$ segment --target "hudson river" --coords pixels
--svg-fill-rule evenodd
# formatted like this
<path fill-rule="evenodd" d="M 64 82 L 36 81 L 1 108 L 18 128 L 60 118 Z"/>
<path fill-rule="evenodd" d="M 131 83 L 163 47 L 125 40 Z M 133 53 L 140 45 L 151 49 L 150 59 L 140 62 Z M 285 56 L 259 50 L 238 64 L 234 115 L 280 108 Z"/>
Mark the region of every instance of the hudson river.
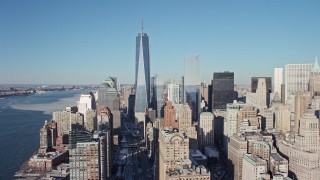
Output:
<path fill-rule="evenodd" d="M 81 92 L 80 90 L 74 90 L 70 91 L 53 92 L 42 94 L 38 94 L 27 96 L 18 96 L 2 98 L 0 100 L 0 180 L 8 180 L 13 179 L 13 175 L 20 167 L 39 147 L 39 130 L 44 124 L 45 120 L 51 120 L 53 111 L 58 111 L 62 110 L 67 106 L 74 106 L 79 99 Z"/>

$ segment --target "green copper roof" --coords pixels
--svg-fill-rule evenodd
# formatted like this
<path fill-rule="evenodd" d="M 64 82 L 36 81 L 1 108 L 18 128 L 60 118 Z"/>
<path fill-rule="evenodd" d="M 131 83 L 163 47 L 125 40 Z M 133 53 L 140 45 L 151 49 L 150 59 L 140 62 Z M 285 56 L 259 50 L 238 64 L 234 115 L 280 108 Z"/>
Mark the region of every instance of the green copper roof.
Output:
<path fill-rule="evenodd" d="M 316 55 L 314 66 L 313 64 L 312 72 L 320 72 L 320 68 L 318 62 L 317 57 Z"/>

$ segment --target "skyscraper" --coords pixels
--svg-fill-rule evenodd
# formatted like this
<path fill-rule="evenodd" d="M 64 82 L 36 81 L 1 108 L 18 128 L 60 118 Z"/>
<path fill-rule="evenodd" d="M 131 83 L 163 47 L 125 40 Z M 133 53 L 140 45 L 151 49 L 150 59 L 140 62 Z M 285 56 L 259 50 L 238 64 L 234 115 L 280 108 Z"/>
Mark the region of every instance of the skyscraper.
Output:
<path fill-rule="evenodd" d="M 274 88 L 273 92 L 274 94 L 278 93 L 281 99 L 281 84 L 283 84 L 283 68 L 274 68 Z"/>
<path fill-rule="evenodd" d="M 78 132 L 70 132 L 70 136 L 72 145 L 69 144 L 69 150 L 70 156 L 69 160 L 70 172 L 70 179 L 80 180 L 89 179 L 96 180 L 105 179 L 109 179 L 110 177 L 112 163 L 111 159 L 111 148 L 112 150 L 111 142 L 111 138 L 108 130 L 104 132 L 99 132 L 94 134 L 92 138 L 90 133 Z"/>
<path fill-rule="evenodd" d="M 204 100 L 207 106 L 208 102 L 208 84 L 206 82 L 202 82 L 201 85 L 200 92 L 201 96 L 201 100 Z M 210 110 L 211 112 L 211 109 Z"/>
<path fill-rule="evenodd" d="M 252 93 L 256 93 L 257 96 L 265 96 L 266 94 L 266 102 L 263 102 L 264 105 L 269 106 L 270 102 L 270 94 L 272 91 L 272 81 L 271 77 L 252 77 L 251 80 L 251 87 Z M 257 97 L 259 103 L 263 103 L 259 100 L 262 98 Z M 260 87 L 259 92 L 256 91 L 258 91 L 258 87 Z M 266 91 L 267 92 L 262 92 L 262 91 Z"/>
<path fill-rule="evenodd" d="M 281 132 L 279 131 L 285 132 L 290 131 L 290 112 L 289 107 L 285 106 L 279 106 L 281 107 L 276 107 L 275 112 L 275 118 L 276 126 L 275 124 L 276 130 L 277 132 Z"/>
<path fill-rule="evenodd" d="M 299 132 L 302 115 L 303 116 L 307 110 L 309 105 L 311 102 L 312 98 L 310 93 L 308 92 L 298 92 L 295 94 L 294 109 L 294 123 L 291 130 L 292 131 L 296 132 L 298 134 Z"/>
<path fill-rule="evenodd" d="M 200 114 L 199 127 L 198 125 L 199 141 L 199 146 L 202 151 L 205 147 L 214 147 L 214 115 L 210 112 L 203 112 Z"/>
<path fill-rule="evenodd" d="M 172 104 L 172 102 L 167 100 L 166 105 L 164 108 L 164 127 L 173 128 L 179 129 L 177 128 L 179 128 L 178 125 L 179 125 L 177 120 L 176 117 L 176 110 Z"/>
<path fill-rule="evenodd" d="M 285 103 L 287 103 L 288 98 L 290 95 L 294 95 L 296 92 L 301 91 L 308 91 L 310 73 L 312 69 L 312 64 L 288 64 L 286 65 L 285 66 Z"/>
<path fill-rule="evenodd" d="M 199 115 L 200 105 L 200 83 L 201 79 L 200 74 L 200 59 L 199 55 L 186 55 L 185 58 L 185 65 L 184 80 L 183 85 L 184 83 L 184 103 L 190 104 L 189 105 L 192 111 L 192 119 L 193 121 L 197 121 Z"/>
<path fill-rule="evenodd" d="M 40 148 L 45 148 L 43 149 L 50 148 L 56 145 L 57 133 L 57 123 L 53 120 L 48 123 L 49 122 L 45 121 L 45 125 L 40 130 Z"/>
<path fill-rule="evenodd" d="M 270 176 L 267 174 L 268 170 L 268 165 L 267 161 L 263 159 L 258 156 L 256 156 L 249 154 L 245 154 L 243 157 L 243 162 L 242 166 L 243 168 L 242 175 L 242 179 L 248 180 L 263 179 L 270 179 Z"/>
<path fill-rule="evenodd" d="M 228 147 L 229 137 L 233 136 L 232 135 L 237 133 L 238 116 L 238 112 L 244 107 L 247 105 L 240 102 L 235 101 L 232 103 L 228 103 L 227 105 L 227 109 L 226 116 L 224 122 L 224 132 L 223 130 L 224 136 L 223 143 L 225 152 L 227 155 Z"/>
<path fill-rule="evenodd" d="M 168 99 L 170 102 L 171 100 L 173 104 L 179 104 L 180 102 L 180 85 L 175 83 L 170 83 L 168 86 Z"/>
<path fill-rule="evenodd" d="M 200 165 L 193 160 L 194 159 L 189 158 L 189 137 L 182 133 L 177 132 L 173 131 L 169 131 L 168 129 L 164 129 L 159 132 L 159 170 L 158 168 L 159 175 L 158 179 L 162 180 L 185 179 L 210 179 L 210 172 L 202 165 Z"/>
<path fill-rule="evenodd" d="M 312 68 L 312 70 L 310 76 L 309 90 L 311 93 L 312 97 L 317 96 L 319 96 L 320 94 L 320 67 L 318 63 L 317 57 L 316 56 L 315 62 Z"/>
<path fill-rule="evenodd" d="M 261 79 L 265 79 L 266 86 L 267 92 L 267 93 L 271 93 L 272 91 L 272 81 L 271 77 L 252 77 L 251 80 L 251 91 L 255 93 L 258 87 L 258 80 Z"/>
<path fill-rule="evenodd" d="M 234 99 L 235 101 L 234 84 L 234 73 L 232 72 L 217 72 L 213 74 L 212 89 L 212 109 L 226 109 L 227 102 L 228 103 L 232 103 Z"/>
<path fill-rule="evenodd" d="M 185 132 L 188 127 L 192 126 L 192 116 L 191 118 L 192 112 L 188 104 L 184 104 L 186 105 L 182 105 L 179 111 L 179 122 L 178 120 L 179 126 L 179 131 L 182 132 L 182 131 Z"/>
<path fill-rule="evenodd" d="M 120 100 L 118 96 L 117 83 L 117 78 L 115 77 L 109 77 L 103 81 L 98 90 L 98 111 L 105 107 L 109 107 L 112 111 L 118 111 L 120 106 Z"/>
<path fill-rule="evenodd" d="M 138 35 L 136 38 L 136 53 L 135 86 L 135 115 L 139 122 L 144 120 L 144 116 L 145 110 L 149 107 L 150 99 L 150 64 L 149 43 L 149 39 L 146 33 L 143 32 L 143 22 L 142 25 L 142 30 Z"/>
<path fill-rule="evenodd" d="M 163 117 L 163 107 L 165 103 L 163 92 L 164 90 L 163 82 L 158 75 L 154 75 L 156 76 L 152 77 L 152 87 L 153 85 L 152 92 L 152 101 L 151 99 L 152 105 L 152 107 L 155 111 L 156 109 L 156 117 L 160 118 Z"/>
<path fill-rule="evenodd" d="M 298 134 L 295 132 L 294 140 L 289 140 L 291 141 L 281 139 L 282 142 L 277 144 L 279 148 L 279 151 L 289 158 L 289 170 L 294 178 L 295 179 L 301 179 L 318 180 L 320 176 L 320 162 L 319 139 L 319 119 L 315 115 L 315 110 L 308 108 L 305 113 L 300 119 L 300 125 L 299 129 Z"/>

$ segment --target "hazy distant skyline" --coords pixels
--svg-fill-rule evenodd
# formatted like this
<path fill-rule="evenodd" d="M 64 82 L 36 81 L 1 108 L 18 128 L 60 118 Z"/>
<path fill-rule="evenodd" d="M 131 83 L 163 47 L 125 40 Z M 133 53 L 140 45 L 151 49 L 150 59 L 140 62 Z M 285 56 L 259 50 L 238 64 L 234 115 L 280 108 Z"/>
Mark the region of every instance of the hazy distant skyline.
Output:
<path fill-rule="evenodd" d="M 184 57 L 188 54 L 200 54 L 201 79 L 209 83 L 213 76 L 213 72 L 230 71 L 235 72 L 235 84 L 250 84 L 251 76 L 273 76 L 273 67 L 282 67 L 290 63 L 313 63 L 316 55 L 320 56 L 320 1 L 314 0 L 307 1 L 291 0 L 267 0 L 193 1 L 189 0 L 179 1 L 98 1 L 76 0 L 64 1 L 60 0 L 54 1 L 32 0 L 25 1 L 13 0 L 0 0 L 0 84 L 99 84 L 110 75 L 118 78 L 118 82 L 134 84 L 135 62 L 135 38 L 141 30 L 142 13 L 144 21 L 144 30 L 150 38 L 151 70 L 151 76 L 157 74 L 163 79 L 180 79 L 184 72 Z"/>

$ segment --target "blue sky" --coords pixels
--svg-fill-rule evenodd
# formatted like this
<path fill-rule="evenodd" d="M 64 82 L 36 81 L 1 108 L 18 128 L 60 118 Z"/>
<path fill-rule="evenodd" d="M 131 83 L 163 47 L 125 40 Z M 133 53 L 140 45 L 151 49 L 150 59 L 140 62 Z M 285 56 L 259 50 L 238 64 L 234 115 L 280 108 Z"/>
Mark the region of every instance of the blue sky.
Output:
<path fill-rule="evenodd" d="M 202 80 L 208 81 L 212 79 L 212 72 L 231 71 L 235 72 L 235 81 L 239 84 L 249 84 L 251 76 L 273 76 L 273 67 L 282 67 L 290 63 L 313 63 L 315 55 L 320 55 L 320 1 L 314 0 L 257 0 L 197 1 L 191 0 L 159 1 L 119 1 L 57 0 L 53 1 L 35 0 L 0 0 L 0 84 L 32 83 L 41 84 L 97 84 L 109 76 L 117 76 L 120 83 L 134 83 L 135 47 L 135 38 L 141 27 L 142 13 L 144 18 L 144 30 L 150 36 L 151 50 L 151 75 L 157 74 L 164 79 L 178 79 L 183 75 L 184 55 L 189 54 L 199 54 L 201 61 L 201 72 Z"/>

